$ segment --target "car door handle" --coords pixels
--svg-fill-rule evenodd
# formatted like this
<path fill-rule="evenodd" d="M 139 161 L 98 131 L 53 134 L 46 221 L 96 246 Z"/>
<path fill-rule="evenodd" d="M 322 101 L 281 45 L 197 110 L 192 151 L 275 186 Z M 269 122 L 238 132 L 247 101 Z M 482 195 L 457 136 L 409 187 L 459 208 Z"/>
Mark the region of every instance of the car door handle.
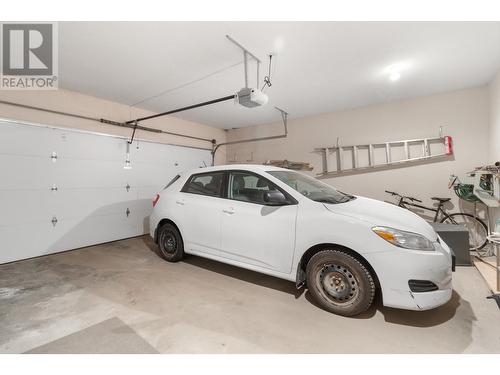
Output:
<path fill-rule="evenodd" d="M 224 213 L 232 215 L 233 213 L 234 215 L 235 210 L 234 212 L 234 208 L 230 207 L 232 208 L 224 209 L 222 210 Z"/>
<path fill-rule="evenodd" d="M 180 205 L 184 205 L 185 204 L 185 200 L 183 199 L 178 199 L 180 200 L 176 200 L 176 203 Z"/>

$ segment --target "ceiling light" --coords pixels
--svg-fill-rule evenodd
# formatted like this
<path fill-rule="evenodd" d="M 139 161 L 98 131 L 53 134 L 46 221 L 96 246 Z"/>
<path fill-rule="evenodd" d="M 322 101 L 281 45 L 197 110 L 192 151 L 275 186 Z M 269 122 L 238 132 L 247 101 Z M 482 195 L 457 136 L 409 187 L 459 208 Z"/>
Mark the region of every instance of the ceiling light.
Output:
<path fill-rule="evenodd" d="M 398 81 L 401 77 L 401 72 L 404 68 L 403 64 L 401 63 L 397 63 L 392 65 L 390 65 L 386 70 L 387 75 L 388 73 L 389 79 L 389 80 L 393 82 Z"/>
<path fill-rule="evenodd" d="M 389 77 L 390 81 L 394 82 L 400 79 L 401 75 L 399 72 L 395 71 L 391 73 Z"/>

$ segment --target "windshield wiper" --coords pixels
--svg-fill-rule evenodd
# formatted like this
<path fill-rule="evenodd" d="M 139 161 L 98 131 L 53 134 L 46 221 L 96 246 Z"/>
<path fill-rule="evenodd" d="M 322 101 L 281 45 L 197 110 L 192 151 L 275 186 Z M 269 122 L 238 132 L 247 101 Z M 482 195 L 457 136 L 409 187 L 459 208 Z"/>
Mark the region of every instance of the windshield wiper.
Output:
<path fill-rule="evenodd" d="M 340 203 L 344 203 L 333 199 L 325 198 L 319 198 L 317 199 L 313 199 L 316 201 L 322 203 L 335 204 Z"/>
<path fill-rule="evenodd" d="M 345 203 L 350 201 L 356 198 L 356 197 L 350 195 L 346 195 L 340 199 L 328 198 L 321 198 L 313 199 L 316 201 L 321 203 L 334 204 Z"/>
<path fill-rule="evenodd" d="M 344 197 L 340 200 L 339 199 L 339 203 L 343 203 L 348 202 L 356 198 L 352 196 L 346 196 Z"/>

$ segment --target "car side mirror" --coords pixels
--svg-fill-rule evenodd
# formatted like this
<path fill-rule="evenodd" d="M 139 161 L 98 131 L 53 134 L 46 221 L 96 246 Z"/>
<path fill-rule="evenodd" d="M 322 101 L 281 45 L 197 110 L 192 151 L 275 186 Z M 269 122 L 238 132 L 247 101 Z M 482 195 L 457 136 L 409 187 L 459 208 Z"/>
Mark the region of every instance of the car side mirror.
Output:
<path fill-rule="evenodd" d="M 263 199 L 266 204 L 276 206 L 289 204 L 284 194 L 278 190 L 272 190 L 270 191 L 266 191 L 263 196 Z"/>

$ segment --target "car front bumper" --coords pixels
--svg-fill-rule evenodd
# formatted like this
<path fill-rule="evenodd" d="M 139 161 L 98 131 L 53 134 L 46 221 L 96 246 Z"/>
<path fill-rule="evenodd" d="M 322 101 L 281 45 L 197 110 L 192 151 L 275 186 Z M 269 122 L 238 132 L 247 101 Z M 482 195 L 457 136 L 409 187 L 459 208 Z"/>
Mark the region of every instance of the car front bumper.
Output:
<path fill-rule="evenodd" d="M 435 243 L 435 251 L 417 251 L 395 248 L 390 251 L 370 254 L 368 260 L 377 274 L 380 284 L 384 306 L 412 310 L 429 310 L 444 304 L 450 300 L 452 295 L 452 257 L 450 249 L 441 239 L 439 243 Z M 438 286 L 437 290 L 422 292 L 411 292 L 408 282 L 413 279 L 430 281 Z"/>

